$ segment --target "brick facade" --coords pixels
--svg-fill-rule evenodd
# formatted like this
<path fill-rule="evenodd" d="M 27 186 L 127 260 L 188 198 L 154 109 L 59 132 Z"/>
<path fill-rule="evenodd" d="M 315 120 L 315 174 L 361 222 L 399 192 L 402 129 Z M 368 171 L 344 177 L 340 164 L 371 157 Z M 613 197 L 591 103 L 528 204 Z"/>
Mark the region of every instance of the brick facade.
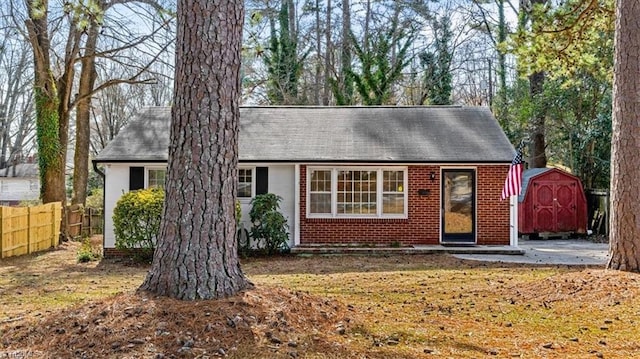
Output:
<path fill-rule="evenodd" d="M 399 244 L 404 246 L 422 244 L 440 244 L 440 165 L 408 165 L 408 219 L 358 218 L 306 218 L 307 208 L 307 166 L 303 165 L 300 168 L 300 235 L 301 245 L 327 244 L 332 245 L 355 245 L 384 246 Z M 485 244 L 508 245 L 510 240 L 509 235 L 509 201 L 500 201 L 500 194 L 509 165 L 477 165 L 476 170 L 476 232 L 477 244 Z M 430 191 L 428 195 L 419 195 L 418 189 Z M 431 172 L 436 172 L 436 179 L 432 182 L 429 177 Z"/>

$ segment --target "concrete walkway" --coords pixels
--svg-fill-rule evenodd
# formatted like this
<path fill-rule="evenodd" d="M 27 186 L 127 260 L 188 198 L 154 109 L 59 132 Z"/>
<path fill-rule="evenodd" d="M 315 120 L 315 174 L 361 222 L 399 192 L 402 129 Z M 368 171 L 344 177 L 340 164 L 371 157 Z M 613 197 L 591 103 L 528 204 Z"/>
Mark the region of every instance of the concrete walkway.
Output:
<path fill-rule="evenodd" d="M 585 240 L 562 240 L 551 239 L 547 240 L 520 240 L 518 244 L 518 248 L 524 251 L 524 255 L 512 255 L 494 254 L 490 255 L 480 254 L 454 254 L 455 257 L 463 259 L 484 261 L 516 263 L 561 265 L 605 265 L 608 259 L 608 249 L 609 247 L 607 243 L 595 243 Z"/>
<path fill-rule="evenodd" d="M 505 246 L 486 246 L 482 245 L 472 246 L 417 245 L 412 247 L 391 248 L 387 247 L 320 246 L 300 246 L 291 248 L 291 252 L 295 254 L 312 255 L 344 254 L 359 255 L 412 254 L 447 253 L 461 259 L 496 262 L 559 265 L 605 265 L 608 259 L 608 243 L 595 243 L 590 241 L 577 239 L 571 240 L 549 239 L 547 240 L 520 240 L 517 247 Z"/>

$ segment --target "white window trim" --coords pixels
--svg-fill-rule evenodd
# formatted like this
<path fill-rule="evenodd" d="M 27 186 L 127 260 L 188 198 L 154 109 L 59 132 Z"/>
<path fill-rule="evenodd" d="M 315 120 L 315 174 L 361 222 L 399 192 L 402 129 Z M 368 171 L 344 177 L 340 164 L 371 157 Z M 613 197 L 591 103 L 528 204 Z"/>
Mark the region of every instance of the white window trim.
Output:
<path fill-rule="evenodd" d="M 255 197 L 256 189 L 256 167 L 254 166 L 238 166 L 238 170 L 251 170 L 251 196 L 249 197 L 237 197 L 238 200 L 242 203 L 248 203 Z"/>
<path fill-rule="evenodd" d="M 149 188 L 149 171 L 156 170 L 164 170 L 165 172 L 165 180 L 166 182 L 166 178 L 167 166 L 145 166 L 144 175 L 144 187 L 145 189 Z"/>
<path fill-rule="evenodd" d="M 409 197 L 408 174 L 408 166 L 337 166 L 333 167 L 329 166 L 307 166 L 306 183 L 306 218 L 342 218 L 349 219 L 353 218 L 372 219 L 408 219 L 408 201 Z M 376 214 L 339 214 L 337 211 L 337 202 L 338 172 L 343 170 L 350 171 L 376 171 Z M 383 171 L 403 171 L 404 203 L 404 213 L 400 214 L 383 214 Z M 327 214 L 313 213 L 310 212 L 311 176 L 311 172 L 318 170 L 331 171 L 331 213 Z"/>

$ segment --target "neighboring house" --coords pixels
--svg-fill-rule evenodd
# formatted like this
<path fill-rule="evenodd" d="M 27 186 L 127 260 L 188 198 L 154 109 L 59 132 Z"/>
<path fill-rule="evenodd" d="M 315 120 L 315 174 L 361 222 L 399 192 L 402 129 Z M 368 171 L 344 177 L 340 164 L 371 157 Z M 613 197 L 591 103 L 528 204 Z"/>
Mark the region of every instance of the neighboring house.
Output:
<path fill-rule="evenodd" d="M 397 246 L 449 244 L 458 245 L 517 245 L 517 199 L 514 195 L 510 201 L 500 201 L 501 189 L 515 151 L 488 108 L 450 107 L 242 107 L 240 111 L 238 193 L 243 209 L 243 220 L 248 219 L 249 201 L 257 194 L 271 192 L 283 197 L 281 208 L 290 225 L 290 246 L 343 245 Z M 115 253 L 112 214 L 117 201 L 125 191 L 164 184 L 169 140 L 170 108 L 148 108 L 131 121 L 93 161 L 105 167 L 105 254 Z"/>
<path fill-rule="evenodd" d="M 40 192 L 39 172 L 37 163 L 24 163 L 8 167 L 0 170 L 0 205 L 5 206 L 14 206 L 19 204 L 24 201 L 38 200 Z"/>

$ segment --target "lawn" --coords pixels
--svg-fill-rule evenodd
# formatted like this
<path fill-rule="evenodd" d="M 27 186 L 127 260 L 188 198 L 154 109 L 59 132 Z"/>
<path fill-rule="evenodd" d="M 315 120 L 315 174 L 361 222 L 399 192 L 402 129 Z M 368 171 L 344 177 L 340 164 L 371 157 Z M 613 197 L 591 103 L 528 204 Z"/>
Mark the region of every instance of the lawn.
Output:
<path fill-rule="evenodd" d="M 226 300 L 186 303 L 135 292 L 148 268 L 110 260 L 80 264 L 75 262 L 78 244 L 65 242 L 59 249 L 38 255 L 0 260 L 0 357 L 101 358 L 202 358 L 222 356 L 232 358 L 565 358 L 623 358 L 640 357 L 640 330 L 637 323 L 640 312 L 640 275 L 584 267 L 514 265 L 464 261 L 446 255 L 281 257 L 242 260 L 242 267 L 256 288 Z"/>

